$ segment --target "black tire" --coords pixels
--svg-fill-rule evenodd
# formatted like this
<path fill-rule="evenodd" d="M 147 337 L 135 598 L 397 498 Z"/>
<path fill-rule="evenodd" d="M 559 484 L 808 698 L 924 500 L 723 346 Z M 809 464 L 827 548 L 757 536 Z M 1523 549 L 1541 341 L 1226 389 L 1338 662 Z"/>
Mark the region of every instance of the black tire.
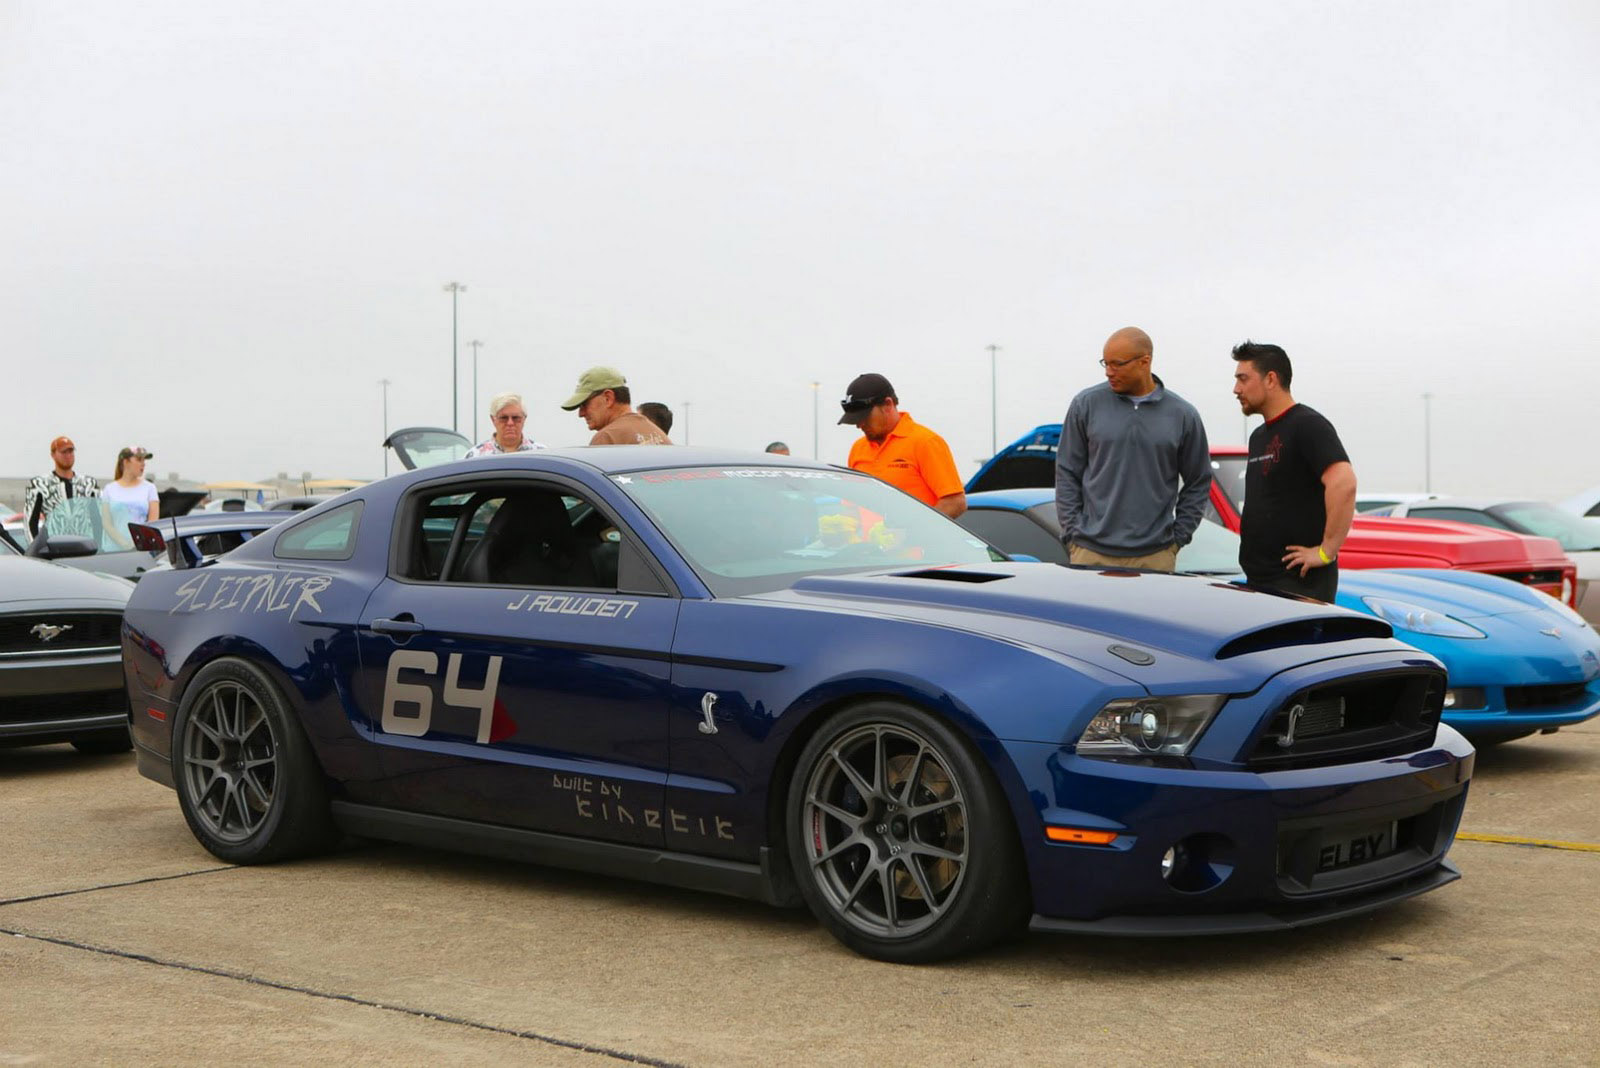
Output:
<path fill-rule="evenodd" d="M 108 755 L 125 753 L 132 749 L 131 736 L 125 728 L 117 732 L 106 732 L 72 738 L 70 743 L 81 753 L 89 755 Z"/>
<path fill-rule="evenodd" d="M 260 668 L 246 661 L 231 658 L 215 661 L 201 670 L 185 691 L 174 724 L 172 765 L 182 811 L 194 836 L 208 851 L 223 860 L 240 864 L 266 863 L 317 852 L 336 842 L 324 774 L 282 692 Z"/>
<path fill-rule="evenodd" d="M 830 718 L 803 749 L 789 787 L 785 823 L 790 860 L 804 898 L 814 914 L 841 942 L 867 957 L 899 963 L 925 963 L 980 950 L 1019 929 L 1030 913 L 1028 886 L 1014 821 L 993 775 L 956 731 L 932 715 L 898 702 L 877 699 L 845 710 Z"/>

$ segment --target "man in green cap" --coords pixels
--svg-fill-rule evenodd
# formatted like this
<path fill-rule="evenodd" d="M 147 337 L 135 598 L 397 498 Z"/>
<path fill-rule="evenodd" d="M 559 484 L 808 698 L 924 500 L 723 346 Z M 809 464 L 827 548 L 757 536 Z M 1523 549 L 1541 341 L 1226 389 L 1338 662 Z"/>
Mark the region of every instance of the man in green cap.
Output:
<path fill-rule="evenodd" d="M 652 422 L 631 408 L 631 394 L 625 378 L 617 369 L 596 365 L 585 371 L 579 380 L 575 392 L 561 406 L 564 410 L 577 411 L 594 433 L 589 445 L 644 444 L 673 444 L 664 432 Z"/>

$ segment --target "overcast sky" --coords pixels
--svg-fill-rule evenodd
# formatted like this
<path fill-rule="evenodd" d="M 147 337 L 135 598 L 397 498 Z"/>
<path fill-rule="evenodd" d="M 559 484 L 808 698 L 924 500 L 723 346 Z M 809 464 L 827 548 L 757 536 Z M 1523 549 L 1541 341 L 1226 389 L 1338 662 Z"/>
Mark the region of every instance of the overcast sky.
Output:
<path fill-rule="evenodd" d="M 1282 343 L 1295 361 L 1294 393 L 1340 429 L 1364 488 L 1422 488 L 1424 392 L 1431 392 L 1433 488 L 1556 498 L 1600 481 L 1600 6 L 1573 3 L 828 3 L 306 3 L 261 4 L 0 0 L 0 345 L 0 476 L 44 472 L 53 435 L 75 436 L 82 470 L 107 475 L 120 445 L 145 444 L 156 480 L 381 474 L 384 377 L 390 426 L 451 423 L 451 280 L 460 280 L 461 429 L 497 390 L 525 393 L 533 436 L 550 445 L 585 443 L 589 432 L 558 406 L 590 363 L 621 367 L 641 399 L 673 407 L 678 441 L 758 449 L 775 437 L 810 455 L 817 398 L 821 458 L 842 462 L 856 431 L 835 425 L 839 395 L 857 372 L 886 373 L 909 412 L 947 437 L 965 475 L 991 452 L 990 343 L 998 352 L 998 441 L 1060 418 L 1074 392 L 1097 381 L 1105 336 L 1130 323 L 1154 336 L 1156 374 L 1200 408 L 1214 443 L 1243 440 L 1228 350 L 1245 337 Z M 469 339 L 483 341 L 473 404 Z"/>

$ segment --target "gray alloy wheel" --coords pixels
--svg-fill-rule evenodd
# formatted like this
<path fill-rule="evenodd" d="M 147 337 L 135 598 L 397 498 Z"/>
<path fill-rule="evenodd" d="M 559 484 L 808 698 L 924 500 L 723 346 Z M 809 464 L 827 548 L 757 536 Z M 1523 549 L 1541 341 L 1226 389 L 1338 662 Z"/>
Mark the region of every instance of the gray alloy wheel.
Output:
<path fill-rule="evenodd" d="M 317 851 L 337 841 L 338 833 L 331 819 L 325 775 L 286 696 L 261 667 L 242 659 L 226 658 L 205 665 L 187 687 L 175 718 L 172 764 L 183 814 L 196 839 L 215 856 L 233 863 L 264 863 Z"/>
<path fill-rule="evenodd" d="M 789 795 L 790 862 L 809 907 L 843 943 L 868 956 L 905 963 L 932 961 L 982 948 L 1013 929 L 1031 913 L 1015 824 L 992 776 L 953 729 L 935 717 L 897 702 L 873 701 L 836 715 L 815 734 L 800 755 Z"/>
<path fill-rule="evenodd" d="M 843 735 L 829 745 L 807 781 L 802 811 L 806 850 L 812 877 L 834 911 L 862 933 L 881 938 L 904 938 L 926 929 L 942 916 L 959 889 L 968 866 L 967 805 L 942 758 L 927 739 L 905 728 L 871 723 Z"/>
<path fill-rule="evenodd" d="M 278 743 L 265 710 L 255 696 L 238 682 L 222 679 L 204 688 L 184 724 L 182 777 L 195 814 L 209 833 L 221 842 L 238 844 L 257 834 L 270 812 L 278 782 Z"/>

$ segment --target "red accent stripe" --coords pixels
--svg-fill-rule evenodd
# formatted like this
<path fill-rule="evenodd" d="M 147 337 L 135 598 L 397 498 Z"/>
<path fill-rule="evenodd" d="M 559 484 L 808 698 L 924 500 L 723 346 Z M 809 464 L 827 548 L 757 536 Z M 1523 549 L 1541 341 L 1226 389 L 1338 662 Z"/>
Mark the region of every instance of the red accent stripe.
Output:
<path fill-rule="evenodd" d="M 164 721 L 167 717 L 165 712 L 159 709 L 151 707 L 147 709 L 147 713 L 150 717 L 159 721 Z"/>

